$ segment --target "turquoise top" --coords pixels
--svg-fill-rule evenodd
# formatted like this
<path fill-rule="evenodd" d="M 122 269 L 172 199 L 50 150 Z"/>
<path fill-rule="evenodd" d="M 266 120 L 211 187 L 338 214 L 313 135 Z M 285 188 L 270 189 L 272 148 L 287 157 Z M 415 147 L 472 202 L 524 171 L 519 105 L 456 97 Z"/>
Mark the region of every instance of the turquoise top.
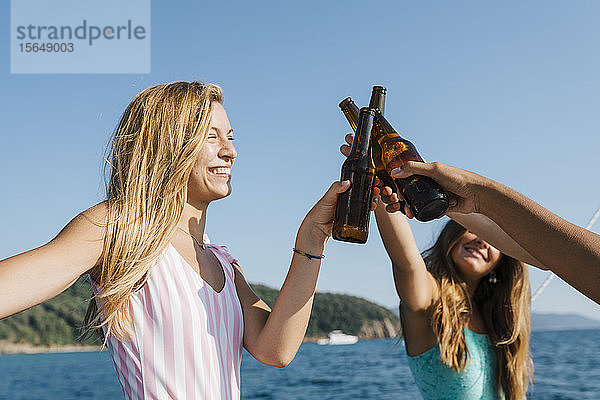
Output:
<path fill-rule="evenodd" d="M 486 334 L 478 334 L 465 328 L 464 331 L 466 343 L 470 354 L 470 361 L 462 372 L 456 372 L 446 365 L 442 363 L 438 344 L 429 350 L 417 356 L 407 356 L 410 369 L 417 385 L 424 399 L 429 400 L 455 399 L 474 400 L 501 399 L 497 391 L 497 358 L 494 346 Z"/>

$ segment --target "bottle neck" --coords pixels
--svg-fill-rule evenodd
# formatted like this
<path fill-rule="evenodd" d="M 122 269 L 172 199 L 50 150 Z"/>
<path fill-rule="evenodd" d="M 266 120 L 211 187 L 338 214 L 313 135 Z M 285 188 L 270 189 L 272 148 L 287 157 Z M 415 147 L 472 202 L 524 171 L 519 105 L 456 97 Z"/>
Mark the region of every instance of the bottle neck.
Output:
<path fill-rule="evenodd" d="M 369 106 L 371 108 L 376 109 L 380 111 L 382 115 L 385 113 L 385 89 L 379 87 L 375 87 L 373 90 L 370 101 Z"/>
<path fill-rule="evenodd" d="M 358 123 L 359 117 L 359 109 L 355 103 L 349 98 L 347 98 L 340 103 L 340 107 L 347 120 L 351 126 L 355 133 L 357 130 Z"/>
<path fill-rule="evenodd" d="M 381 112 L 377 112 L 375 116 L 374 128 L 375 138 L 380 144 L 387 139 L 394 138 L 399 139 L 406 142 L 406 139 L 402 138 L 395 130 L 391 124 L 386 119 Z"/>
<path fill-rule="evenodd" d="M 365 156 L 370 155 L 369 147 L 370 143 L 370 129 L 368 133 L 359 134 L 360 131 L 357 130 L 357 132 L 354 138 L 349 156 L 347 158 L 356 158 Z"/>
<path fill-rule="evenodd" d="M 366 112 L 364 108 L 359 115 L 358 124 L 350 153 L 348 157 L 349 159 L 366 157 L 366 156 L 370 157 L 370 145 L 371 133 L 373 129 L 374 119 L 374 114 L 372 110 Z"/>

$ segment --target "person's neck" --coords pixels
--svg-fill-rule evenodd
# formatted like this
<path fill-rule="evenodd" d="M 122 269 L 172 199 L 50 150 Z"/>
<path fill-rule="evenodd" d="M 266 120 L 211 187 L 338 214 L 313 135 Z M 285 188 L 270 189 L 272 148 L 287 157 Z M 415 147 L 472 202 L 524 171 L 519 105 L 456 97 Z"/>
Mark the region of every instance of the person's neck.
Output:
<path fill-rule="evenodd" d="M 182 214 L 177 226 L 181 229 L 188 233 L 201 243 L 203 242 L 203 238 L 206 221 L 206 212 L 208 207 L 208 203 L 201 203 L 193 204 L 186 202 L 184 206 Z"/>
<path fill-rule="evenodd" d="M 479 284 L 480 279 L 479 281 L 479 279 L 475 281 L 465 281 L 467 287 L 467 291 L 472 302 L 473 300 L 474 294 Z"/>

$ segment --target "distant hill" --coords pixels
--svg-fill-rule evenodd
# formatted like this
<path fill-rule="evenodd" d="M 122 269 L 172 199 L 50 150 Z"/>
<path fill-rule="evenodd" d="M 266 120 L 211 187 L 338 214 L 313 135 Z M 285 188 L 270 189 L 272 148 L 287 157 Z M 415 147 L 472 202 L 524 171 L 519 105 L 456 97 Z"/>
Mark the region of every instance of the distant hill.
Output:
<path fill-rule="evenodd" d="M 398 335 L 399 319 L 392 311 L 359 297 L 347 295 L 317 292 L 315 298 L 307 332 L 307 339 L 314 339 L 327 336 L 332 330 L 339 329 L 348 334 L 356 335 L 362 338 L 373 338 L 394 337 Z M 260 298 L 272 307 L 275 301 L 278 291 L 263 285 L 254 284 L 252 288 Z"/>
<path fill-rule="evenodd" d="M 50 347 L 78 345 L 101 345 L 99 338 L 94 336 L 82 342 L 78 341 L 79 331 L 87 306 L 87 301 L 92 295 L 90 286 L 86 278 L 81 278 L 63 293 L 51 300 L 0 321 L 0 352 L 28 352 Z M 344 333 L 356 335 L 362 338 L 396 337 L 399 319 L 389 310 L 359 297 L 327 293 L 317 293 L 307 332 L 307 340 L 315 340 L 321 337 L 326 337 L 327 333 L 335 329 L 341 329 Z M 263 285 L 251 285 L 257 294 L 270 306 L 274 304 L 278 291 Z"/>
<path fill-rule="evenodd" d="M 557 314 L 531 313 L 531 331 L 563 330 L 594 329 L 600 329 L 600 321 L 588 318 L 575 314 Z M 397 308 L 392 311 L 397 317 L 399 313 Z"/>
<path fill-rule="evenodd" d="M 533 313 L 531 317 L 531 323 L 532 331 L 564 330 L 591 329 L 600 329 L 600 321 L 588 318 L 575 314 L 543 314 Z"/>

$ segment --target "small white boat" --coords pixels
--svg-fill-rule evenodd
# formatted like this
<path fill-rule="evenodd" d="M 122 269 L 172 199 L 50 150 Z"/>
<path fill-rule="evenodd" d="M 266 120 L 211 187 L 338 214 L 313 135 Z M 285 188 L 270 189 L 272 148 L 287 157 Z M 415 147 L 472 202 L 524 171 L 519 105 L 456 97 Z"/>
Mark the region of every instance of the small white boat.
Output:
<path fill-rule="evenodd" d="M 329 339 L 319 339 L 316 344 L 323 345 L 342 345 L 353 344 L 358 341 L 358 337 L 356 336 L 344 334 L 341 330 L 334 330 L 328 334 Z"/>

